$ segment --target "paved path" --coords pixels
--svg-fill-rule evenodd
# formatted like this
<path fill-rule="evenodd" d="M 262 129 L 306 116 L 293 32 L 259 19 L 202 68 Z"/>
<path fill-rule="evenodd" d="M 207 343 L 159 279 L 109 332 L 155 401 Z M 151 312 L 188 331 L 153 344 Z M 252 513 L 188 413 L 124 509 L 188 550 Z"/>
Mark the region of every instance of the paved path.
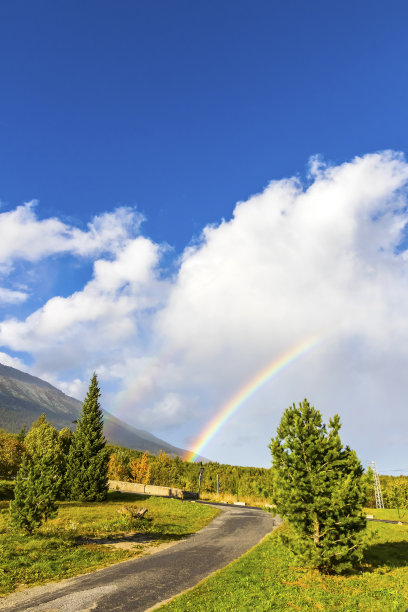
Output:
<path fill-rule="evenodd" d="M 67 612 L 110 611 L 132 612 L 145 611 L 193 586 L 213 572 L 225 566 L 255 545 L 276 526 L 277 522 L 271 515 L 258 509 L 222 506 L 222 512 L 205 528 L 173 546 L 155 554 L 120 563 L 89 574 L 42 587 L 36 587 L 11 595 L 0 601 L 0 609 L 12 612 Z"/>

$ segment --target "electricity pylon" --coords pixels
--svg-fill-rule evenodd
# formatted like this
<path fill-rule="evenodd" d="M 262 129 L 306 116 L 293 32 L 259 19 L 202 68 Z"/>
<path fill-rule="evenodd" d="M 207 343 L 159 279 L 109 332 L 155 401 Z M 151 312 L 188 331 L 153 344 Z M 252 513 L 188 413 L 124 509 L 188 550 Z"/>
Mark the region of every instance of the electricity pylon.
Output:
<path fill-rule="evenodd" d="M 376 504 L 376 508 L 384 508 L 384 504 L 379 477 L 376 467 L 376 465 L 375 461 L 372 461 L 372 467 L 374 483 L 375 500 Z"/>

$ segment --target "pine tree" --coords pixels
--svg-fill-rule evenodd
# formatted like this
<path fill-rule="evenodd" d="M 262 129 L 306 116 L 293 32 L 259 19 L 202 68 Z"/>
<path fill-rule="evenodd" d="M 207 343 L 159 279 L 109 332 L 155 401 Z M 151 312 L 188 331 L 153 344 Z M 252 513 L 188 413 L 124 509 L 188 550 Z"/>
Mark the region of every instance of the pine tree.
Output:
<path fill-rule="evenodd" d="M 54 516 L 57 511 L 56 499 L 60 486 L 60 479 L 56 477 L 53 462 L 53 458 L 48 452 L 35 461 L 27 454 L 24 454 L 21 466 L 17 474 L 14 491 L 14 499 L 10 502 L 9 511 L 12 525 L 30 534 L 46 520 Z"/>
<path fill-rule="evenodd" d="M 109 454 L 103 432 L 103 415 L 99 402 L 100 392 L 96 374 L 94 373 L 86 396 L 69 451 L 66 479 L 67 487 L 71 499 L 82 501 L 101 501 L 106 499 L 108 488 L 107 470 L 108 468 Z"/>
<path fill-rule="evenodd" d="M 323 423 L 321 413 L 304 400 L 297 409 L 295 405 L 284 412 L 276 436 L 271 442 L 270 447 L 273 459 L 274 485 L 273 497 L 279 513 L 285 517 L 290 527 L 284 539 L 294 553 L 299 555 L 306 564 L 323 572 L 341 572 L 362 558 L 362 533 L 366 524 L 362 511 L 365 495 L 363 470 L 355 452 L 348 447 L 343 448 L 339 435 L 341 425 L 339 416 L 335 415 L 329 422 L 329 431 Z"/>
<path fill-rule="evenodd" d="M 10 518 L 13 525 L 30 533 L 37 528 L 46 520 L 55 515 L 57 510 L 56 499 L 61 489 L 62 479 L 61 459 L 62 455 L 58 439 L 58 432 L 52 424 L 48 423 L 43 413 L 33 424 L 24 441 L 26 451 L 16 478 L 14 500 L 10 502 Z"/>

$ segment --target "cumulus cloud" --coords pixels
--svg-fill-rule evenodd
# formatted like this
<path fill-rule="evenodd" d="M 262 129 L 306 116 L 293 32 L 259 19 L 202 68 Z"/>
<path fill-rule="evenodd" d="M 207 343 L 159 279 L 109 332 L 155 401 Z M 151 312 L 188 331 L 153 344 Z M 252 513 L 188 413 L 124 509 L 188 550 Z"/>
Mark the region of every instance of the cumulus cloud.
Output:
<path fill-rule="evenodd" d="M 44 306 L 32 313 L 24 321 L 11 317 L 0 323 L 0 343 L 13 349 L 32 352 L 36 356 L 37 366 L 42 370 L 57 369 L 65 369 L 85 364 L 89 359 L 94 360 L 99 354 L 106 359 L 109 353 L 116 352 L 139 333 L 139 327 L 149 309 L 157 307 L 162 298 L 164 282 L 157 280 L 155 270 L 161 249 L 145 237 L 140 236 L 126 242 L 113 260 L 95 260 L 93 277 L 82 289 L 67 297 L 56 296 L 46 302 Z"/>
<path fill-rule="evenodd" d="M 369 435 L 379 436 L 378 420 L 382 418 L 384 404 L 391 402 L 396 415 L 407 425 L 402 380 L 394 389 L 390 383 L 406 364 L 408 333 L 405 308 L 408 296 L 406 254 L 401 242 L 408 219 L 406 192 L 408 167 L 402 156 L 387 152 L 363 157 L 335 167 L 313 166 L 311 183 L 305 188 L 296 178 L 272 182 L 263 192 L 237 205 L 232 220 L 204 229 L 201 243 L 186 250 L 167 305 L 157 316 L 155 332 L 180 353 L 178 373 L 187 388 L 192 384 L 203 392 L 202 414 L 208 419 L 242 385 L 275 357 L 311 335 L 326 339 L 316 353 L 298 363 L 272 383 L 240 411 L 212 448 L 220 453 L 234 428 L 237 437 L 241 429 L 259 439 L 262 422 L 268 422 L 269 437 L 282 408 L 307 395 L 329 413 L 338 411 L 346 418 L 349 433 L 360 445 L 361 427 L 366 427 L 366 451 L 369 445 Z M 388 422 L 380 428 L 386 445 L 395 426 Z M 353 426 L 357 421 L 360 428 L 353 433 Z"/>
<path fill-rule="evenodd" d="M 318 347 L 288 367 L 241 408 L 203 454 L 231 462 L 268 464 L 267 444 L 285 407 L 306 397 L 326 414 L 341 413 L 346 438 L 366 459 L 397 456 L 406 443 L 400 433 L 408 428 L 405 406 L 405 371 L 408 365 L 408 330 L 405 307 L 408 300 L 406 227 L 408 223 L 408 165 L 401 154 L 384 152 L 356 158 L 336 166 L 326 166 L 321 159 L 312 158 L 306 183 L 294 178 L 271 182 L 264 191 L 236 205 L 232 218 L 205 228 L 199 242 L 185 249 L 174 277 L 164 279 L 159 267 L 162 248 L 143 236 L 128 236 L 128 220 L 118 224 L 127 237 L 106 239 L 115 245 L 112 257 L 100 257 L 98 237 L 108 231 L 94 221 L 85 233 L 50 219 L 50 234 L 64 236 L 73 254 L 94 254 L 93 276 L 86 285 L 68 297 L 55 296 L 25 319 L 7 318 L 0 325 L 0 344 L 15 350 L 28 350 L 35 359 L 35 368 L 67 380 L 76 365 L 81 371 L 69 379 L 79 388 L 85 378 L 83 371 L 96 369 L 107 386 L 116 384 L 123 392 L 112 405 L 116 414 L 157 433 L 174 426 L 171 442 L 179 446 L 187 443 L 237 390 L 275 358 L 311 336 L 322 339 Z"/>
<path fill-rule="evenodd" d="M 34 262 L 53 254 L 72 253 L 81 256 L 92 256 L 104 252 L 115 252 L 129 236 L 134 234 L 138 230 L 143 217 L 130 208 L 122 207 L 112 212 L 105 213 L 95 217 L 88 225 L 87 232 L 54 218 L 40 219 L 35 214 L 36 201 L 31 201 L 10 211 L 0 213 L 0 270 L 8 269 L 16 259 Z"/>
<path fill-rule="evenodd" d="M 405 266 L 405 254 L 395 252 L 407 219 L 405 194 L 400 193 L 408 178 L 408 168 L 402 157 L 386 153 L 358 158 L 351 163 L 319 171 L 311 185 L 306 189 L 295 179 L 272 182 L 264 192 L 237 205 L 232 220 L 204 230 L 202 243 L 185 252 L 178 276 L 167 306 L 158 318 L 158 332 L 179 348 L 188 352 L 193 360 L 227 352 L 233 361 L 238 346 L 244 353 L 252 343 L 260 356 L 271 351 L 271 343 L 279 349 L 307 334 L 323 335 L 344 329 L 355 334 L 367 329 L 372 339 L 385 336 L 383 328 L 400 330 L 401 317 L 385 319 L 384 309 L 395 311 L 395 301 L 407 289 L 401 286 L 400 278 Z M 388 291 L 384 291 L 385 282 L 389 284 Z"/>

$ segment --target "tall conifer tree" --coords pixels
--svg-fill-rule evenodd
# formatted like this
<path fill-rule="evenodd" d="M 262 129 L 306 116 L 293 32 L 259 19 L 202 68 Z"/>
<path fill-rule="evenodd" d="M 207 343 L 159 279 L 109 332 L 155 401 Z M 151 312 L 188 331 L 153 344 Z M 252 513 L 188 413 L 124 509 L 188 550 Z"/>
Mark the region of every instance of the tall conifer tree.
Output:
<path fill-rule="evenodd" d="M 107 473 L 109 457 L 109 453 L 106 447 L 106 441 L 103 434 L 103 415 L 99 402 L 100 392 L 96 374 L 94 373 L 85 399 L 83 404 L 81 413 L 69 452 L 66 480 L 70 498 L 81 501 L 101 501 L 106 499 L 108 487 Z"/>
<path fill-rule="evenodd" d="M 362 467 L 354 451 L 347 447 L 343 448 L 339 435 L 341 425 L 339 416 L 335 415 L 329 422 L 329 429 L 323 424 L 321 413 L 304 400 L 297 409 L 295 405 L 284 412 L 276 436 L 270 444 L 273 459 L 274 483 L 274 501 L 280 514 L 288 521 L 290 528 L 284 538 L 292 551 L 299 555 L 305 563 L 324 572 L 339 572 L 349 567 L 361 558 L 362 553 L 361 536 L 366 524 L 362 511 L 365 495 L 365 486 Z"/>

